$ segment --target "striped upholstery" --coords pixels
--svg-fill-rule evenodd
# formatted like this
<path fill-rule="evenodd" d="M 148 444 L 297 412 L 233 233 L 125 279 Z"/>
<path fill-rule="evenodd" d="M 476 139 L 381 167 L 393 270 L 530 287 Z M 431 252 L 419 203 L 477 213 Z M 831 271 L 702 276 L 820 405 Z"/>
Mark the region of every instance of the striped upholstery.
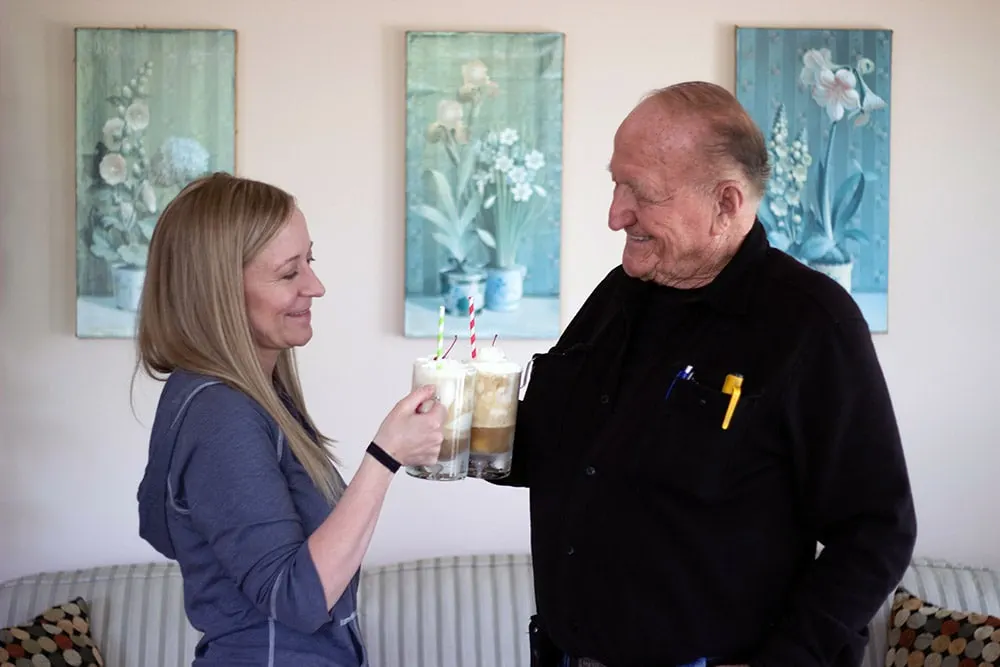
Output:
<path fill-rule="evenodd" d="M 93 636 L 109 667 L 189 667 L 199 635 L 187 622 L 183 605 L 182 579 L 175 563 L 135 564 L 28 576 L 0 584 L 0 628 L 23 623 L 53 605 L 63 602 L 80 595 L 90 604 Z"/>
<path fill-rule="evenodd" d="M 452 665 L 464 667 L 526 667 L 529 663 L 527 630 L 529 618 L 534 609 L 534 594 L 530 556 L 525 555 L 488 555 L 431 559 L 369 569 L 362 580 L 359 602 L 362 629 L 366 638 L 372 667 L 426 667 Z"/>
<path fill-rule="evenodd" d="M 486 555 L 431 559 L 365 569 L 360 592 L 361 623 L 369 647 L 370 667 L 526 667 L 528 663 L 527 623 L 534 606 L 530 555 Z M 0 628 L 23 623 L 50 606 L 79 595 L 91 602 L 93 634 L 110 667 L 189 667 L 199 635 L 185 620 L 180 572 L 175 562 L 107 567 L 27 576 L 0 584 Z M 952 565 L 943 562 L 917 561 L 907 571 L 901 584 L 929 602 L 957 610 L 969 610 L 1000 615 L 1000 572 Z M 884 667 L 888 612 L 888 599 L 870 626 L 871 640 L 863 667 Z"/>

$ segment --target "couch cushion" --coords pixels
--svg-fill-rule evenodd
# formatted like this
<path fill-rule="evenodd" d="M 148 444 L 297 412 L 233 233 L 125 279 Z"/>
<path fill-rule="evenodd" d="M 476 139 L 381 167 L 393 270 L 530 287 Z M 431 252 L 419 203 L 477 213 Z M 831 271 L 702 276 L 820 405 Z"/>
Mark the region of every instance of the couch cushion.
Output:
<path fill-rule="evenodd" d="M 960 667 L 994 666 L 1000 658 L 1000 617 L 980 613 L 973 611 L 943 608 L 900 587 L 897 592 L 890 613 L 889 647 L 886 659 L 886 665 L 946 667 L 950 664 Z"/>
<path fill-rule="evenodd" d="M 996 615 L 1000 615 L 1000 572 L 983 568 L 969 567 L 938 560 L 915 559 L 906 571 L 900 585 L 920 598 L 933 602 L 936 606 Z M 891 596 L 884 603 L 869 626 L 870 639 L 863 667 L 881 667 L 885 664 L 889 649 L 890 611 L 892 600 Z"/>
<path fill-rule="evenodd" d="M 530 557 L 526 555 L 484 555 L 420 560 L 396 565 L 368 568 L 362 577 L 359 601 L 362 628 L 368 648 L 370 664 L 380 667 L 412 667 L 440 665 L 459 665 L 471 667 L 525 667 L 529 664 L 528 621 L 534 610 L 534 592 Z"/>
<path fill-rule="evenodd" d="M 90 605 L 90 621 L 94 640 L 102 652 L 107 665 L 142 665 L 150 667 L 189 667 L 199 635 L 188 623 L 184 612 L 180 572 L 175 563 L 140 564 L 31 575 L 0 584 L 0 628 L 23 623 L 53 606 L 77 597 L 83 598 Z"/>
<path fill-rule="evenodd" d="M 77 597 L 45 610 L 29 621 L 0 629 L 0 666 L 28 664 L 37 667 L 64 665 L 76 667 L 104 667 L 103 657 L 92 636 L 88 605 L 84 599 Z"/>

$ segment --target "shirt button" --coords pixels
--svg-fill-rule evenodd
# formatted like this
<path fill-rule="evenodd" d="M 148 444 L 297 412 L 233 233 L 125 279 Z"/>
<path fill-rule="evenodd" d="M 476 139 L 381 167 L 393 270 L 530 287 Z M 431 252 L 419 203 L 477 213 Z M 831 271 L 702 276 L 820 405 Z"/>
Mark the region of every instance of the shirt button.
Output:
<path fill-rule="evenodd" d="M 596 469 L 592 466 L 588 466 L 585 470 L 586 475 L 591 476 L 592 476 L 596 473 Z"/>
<path fill-rule="evenodd" d="M 610 398 L 608 394 L 602 394 L 600 398 L 600 402 L 603 404 L 607 404 L 610 402 Z"/>

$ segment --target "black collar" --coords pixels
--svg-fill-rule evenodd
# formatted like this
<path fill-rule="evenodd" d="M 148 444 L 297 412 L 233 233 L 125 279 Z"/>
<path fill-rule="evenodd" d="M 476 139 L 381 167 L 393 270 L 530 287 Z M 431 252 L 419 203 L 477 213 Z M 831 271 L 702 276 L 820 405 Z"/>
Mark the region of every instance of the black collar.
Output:
<path fill-rule="evenodd" d="M 766 231 L 759 220 L 755 220 L 753 225 L 735 255 L 712 282 L 704 288 L 704 298 L 713 307 L 723 312 L 738 314 L 745 313 L 753 286 L 754 268 L 766 254 L 769 248 Z"/>
<path fill-rule="evenodd" d="M 683 300 L 706 303 L 718 311 L 729 314 L 741 314 L 746 312 L 749 297 L 752 292 L 753 269 L 765 255 L 770 247 L 764 226 L 756 219 L 736 253 L 714 280 L 706 286 L 693 290 L 676 290 Z M 627 320 L 631 323 L 652 290 L 662 288 L 650 282 L 629 277 L 622 270 L 616 298 Z"/>

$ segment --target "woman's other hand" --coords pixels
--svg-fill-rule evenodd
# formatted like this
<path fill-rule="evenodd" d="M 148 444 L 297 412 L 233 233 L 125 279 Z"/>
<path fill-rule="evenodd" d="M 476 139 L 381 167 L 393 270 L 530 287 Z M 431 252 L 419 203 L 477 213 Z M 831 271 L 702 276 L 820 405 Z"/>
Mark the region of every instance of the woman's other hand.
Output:
<path fill-rule="evenodd" d="M 429 385 L 415 390 L 398 402 L 383 421 L 374 439 L 375 443 L 383 449 L 404 466 L 415 466 L 434 464 L 437 460 L 443 439 L 442 427 L 447 416 L 447 409 L 434 399 L 435 386 Z"/>

